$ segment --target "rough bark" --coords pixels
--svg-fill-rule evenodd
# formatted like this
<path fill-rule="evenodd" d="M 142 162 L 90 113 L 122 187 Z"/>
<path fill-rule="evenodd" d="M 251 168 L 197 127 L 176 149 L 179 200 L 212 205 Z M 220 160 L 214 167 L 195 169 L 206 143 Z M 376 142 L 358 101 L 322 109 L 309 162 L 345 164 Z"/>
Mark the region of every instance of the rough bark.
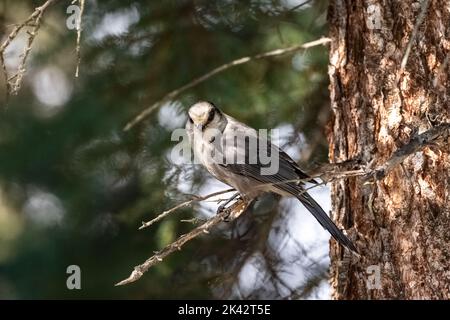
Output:
<path fill-rule="evenodd" d="M 417 1 L 383 1 L 331 0 L 328 16 L 331 40 L 329 69 L 331 102 L 333 117 L 329 132 L 330 161 L 335 163 L 355 159 L 364 164 L 382 165 L 396 149 L 408 142 L 414 134 L 429 129 L 433 124 L 450 122 L 450 87 L 448 62 L 450 53 L 450 2 L 446 0 L 429 1 L 427 6 Z M 334 299 L 450 299 L 450 142 L 446 138 L 413 154 L 387 174 L 386 178 L 366 184 L 361 178 L 350 178 L 334 183 L 332 187 L 333 218 L 344 228 L 360 249 L 361 257 L 351 256 L 333 243 L 331 247 L 331 281 Z M 380 269 L 380 286 L 376 285 L 371 273 Z M 410 40 L 412 45 L 405 68 L 401 68 Z M 418 24 L 423 9 L 424 19 Z"/>

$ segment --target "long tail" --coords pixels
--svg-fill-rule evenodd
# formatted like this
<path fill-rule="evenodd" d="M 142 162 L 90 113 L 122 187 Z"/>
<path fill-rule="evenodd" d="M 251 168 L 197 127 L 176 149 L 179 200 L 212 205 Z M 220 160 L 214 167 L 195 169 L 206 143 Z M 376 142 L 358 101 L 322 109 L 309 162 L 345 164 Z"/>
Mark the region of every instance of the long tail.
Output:
<path fill-rule="evenodd" d="M 310 212 L 318 221 L 333 237 L 335 239 L 344 246 L 353 251 L 357 253 L 358 252 L 356 248 L 350 240 L 343 234 L 320 206 L 308 193 L 304 192 L 296 196 L 300 201 Z"/>

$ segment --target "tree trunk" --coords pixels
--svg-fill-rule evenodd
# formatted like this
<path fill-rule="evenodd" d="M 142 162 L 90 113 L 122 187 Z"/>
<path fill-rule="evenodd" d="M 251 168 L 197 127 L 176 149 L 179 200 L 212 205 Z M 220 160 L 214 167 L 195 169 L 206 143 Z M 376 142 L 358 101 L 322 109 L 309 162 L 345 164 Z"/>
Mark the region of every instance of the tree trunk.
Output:
<path fill-rule="evenodd" d="M 412 136 L 436 124 L 450 122 L 450 83 L 448 79 L 450 48 L 450 5 L 448 0 L 420 1 L 403 1 L 375 0 L 371 1 L 331 0 L 328 14 L 331 43 L 329 68 L 331 103 L 333 114 L 329 131 L 330 161 L 334 163 L 355 159 L 374 166 L 383 164 L 397 148 L 407 143 Z M 334 183 L 332 187 L 333 219 L 344 228 L 357 245 L 361 254 L 359 258 L 344 251 L 333 242 L 331 249 L 331 281 L 334 299 L 450 299 L 450 143 L 446 138 L 411 155 L 393 169 L 382 179 L 365 184 L 362 178 L 347 178 Z M 407 48 L 410 41 L 412 46 L 409 55 Z M 402 69 L 402 61 L 407 62 Z"/>

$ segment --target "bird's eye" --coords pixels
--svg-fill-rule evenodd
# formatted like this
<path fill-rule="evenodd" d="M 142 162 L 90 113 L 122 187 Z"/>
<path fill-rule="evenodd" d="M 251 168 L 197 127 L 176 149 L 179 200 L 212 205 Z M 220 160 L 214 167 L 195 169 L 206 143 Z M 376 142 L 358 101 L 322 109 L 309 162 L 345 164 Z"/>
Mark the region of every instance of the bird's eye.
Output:
<path fill-rule="evenodd" d="M 191 117 L 189 115 L 188 117 L 189 121 L 192 125 L 193 123 L 193 121 Z"/>
<path fill-rule="evenodd" d="M 214 109 L 210 109 L 207 121 L 208 123 L 212 121 L 214 117 L 215 113 Z"/>

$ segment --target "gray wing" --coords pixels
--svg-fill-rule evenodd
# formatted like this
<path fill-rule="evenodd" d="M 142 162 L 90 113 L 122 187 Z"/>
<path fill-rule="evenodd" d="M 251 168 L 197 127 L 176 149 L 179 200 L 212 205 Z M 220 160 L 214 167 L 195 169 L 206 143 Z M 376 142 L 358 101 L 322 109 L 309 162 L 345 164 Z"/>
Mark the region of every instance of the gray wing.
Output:
<path fill-rule="evenodd" d="M 297 197 L 301 202 L 327 231 L 338 241 L 343 245 L 352 250 L 357 252 L 356 248 L 348 238 L 343 234 L 320 206 L 303 188 L 302 183 L 290 182 L 284 182 L 288 180 L 307 179 L 310 177 L 300 169 L 293 159 L 289 157 L 286 153 L 268 142 L 252 136 L 250 139 L 258 139 L 258 146 L 263 143 L 270 144 L 266 150 L 271 150 L 271 152 L 278 152 L 279 164 L 279 170 L 274 174 L 268 175 L 264 175 L 260 172 L 263 166 L 259 161 L 253 164 L 249 162 L 239 163 L 222 164 L 221 166 L 234 173 L 254 180 L 259 183 L 273 184 L 273 187 Z M 249 160 L 248 148 L 245 148 L 246 160 Z M 311 182 L 318 183 L 312 179 Z M 245 150 L 242 150 L 234 151 L 241 152 Z"/>
<path fill-rule="evenodd" d="M 282 150 L 270 142 L 270 140 L 258 137 L 255 131 L 250 131 L 246 130 L 241 133 L 233 132 L 237 137 L 240 134 L 245 135 L 246 143 L 237 146 L 235 140 L 231 141 L 232 138 L 226 137 L 226 147 L 223 147 L 224 153 L 228 154 L 229 159 L 233 158 L 229 153 L 233 153 L 245 160 L 243 163 L 229 163 L 222 166 L 237 174 L 252 178 L 262 183 L 272 183 L 283 182 L 287 180 L 304 180 L 318 185 L 318 182 L 304 173 L 293 159 Z M 267 154 L 268 158 L 276 151 L 278 160 L 278 169 L 275 174 L 267 175 L 261 174 L 261 169 L 270 165 L 262 164 L 259 157 L 260 151 Z M 256 153 L 258 156 L 252 158 L 250 153 Z M 256 146 L 256 150 L 253 148 L 249 146 Z M 292 184 L 304 184 L 301 182 Z M 265 149 L 261 149 L 263 145 Z"/>

